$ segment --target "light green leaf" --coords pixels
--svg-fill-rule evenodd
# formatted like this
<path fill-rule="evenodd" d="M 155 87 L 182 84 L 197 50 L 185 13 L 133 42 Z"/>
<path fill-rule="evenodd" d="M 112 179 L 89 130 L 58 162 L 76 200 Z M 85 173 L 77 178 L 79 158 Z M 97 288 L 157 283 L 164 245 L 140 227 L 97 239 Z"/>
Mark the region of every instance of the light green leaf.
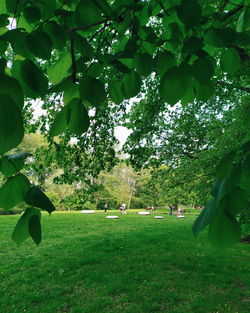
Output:
<path fill-rule="evenodd" d="M 70 114 L 70 110 L 71 110 L 69 106 L 65 106 L 57 115 L 52 124 L 50 131 L 50 137 L 53 137 L 65 132 L 67 128 L 68 122 L 69 124 Z"/>
<path fill-rule="evenodd" d="M 78 135 L 80 135 L 84 133 L 88 130 L 90 123 L 88 113 L 81 100 L 79 99 L 73 99 L 70 103 L 69 105 L 71 109 L 70 117 L 68 125 L 68 128 L 71 133 Z"/>
<path fill-rule="evenodd" d="M 71 67 L 72 64 L 72 60 L 71 56 L 69 52 L 64 52 L 66 53 L 61 53 L 61 54 L 58 60 L 53 65 L 49 67 L 47 72 L 48 74 L 49 79 L 54 85 L 59 83 L 60 82 L 66 77 L 68 76 L 68 72 Z"/>
<path fill-rule="evenodd" d="M 30 207 L 31 208 L 27 208 L 20 218 L 17 224 L 16 225 L 12 235 L 12 239 L 18 246 L 30 236 L 29 225 L 30 218 L 35 215 L 40 219 L 41 217 L 41 213 L 39 209 L 37 209 Z M 33 235 L 35 231 L 34 232 L 33 226 L 30 226 L 32 235 Z M 35 223 L 36 227 L 37 225 L 37 220 Z M 34 237 L 37 238 L 38 240 L 38 237 Z"/>
<path fill-rule="evenodd" d="M 221 54 L 220 63 L 222 70 L 228 73 L 233 75 L 240 69 L 241 65 L 241 60 L 238 52 L 233 48 L 228 48 Z"/>
<path fill-rule="evenodd" d="M 0 94 L 0 155 L 12 149 L 18 145 L 22 141 L 24 134 L 22 114 L 20 108 L 16 104 L 9 96 Z"/>
<path fill-rule="evenodd" d="M 0 188 L 0 207 L 6 210 L 8 210 L 24 201 L 24 198 L 26 193 L 29 189 L 30 187 L 30 183 L 26 176 L 22 175 L 23 174 L 19 174 L 15 176 L 8 179 L 4 185 Z"/>
<path fill-rule="evenodd" d="M 24 159 L 32 154 L 28 153 L 16 153 L 18 154 L 7 155 L 3 156 L 3 157 L 0 161 L 0 171 L 6 176 L 11 176 L 15 174 L 23 168 L 24 164 Z"/>
<path fill-rule="evenodd" d="M 48 89 L 48 81 L 42 70 L 41 70 L 30 60 L 24 60 L 21 65 L 21 69 L 22 77 L 24 81 L 31 90 L 35 93 L 37 97 L 43 97 L 45 96 Z"/>
<path fill-rule="evenodd" d="M 41 209 L 46 211 L 49 213 L 50 213 L 56 210 L 53 204 L 49 198 L 41 191 L 39 187 L 35 186 L 32 186 L 27 192 L 24 199 L 27 204 Z"/>

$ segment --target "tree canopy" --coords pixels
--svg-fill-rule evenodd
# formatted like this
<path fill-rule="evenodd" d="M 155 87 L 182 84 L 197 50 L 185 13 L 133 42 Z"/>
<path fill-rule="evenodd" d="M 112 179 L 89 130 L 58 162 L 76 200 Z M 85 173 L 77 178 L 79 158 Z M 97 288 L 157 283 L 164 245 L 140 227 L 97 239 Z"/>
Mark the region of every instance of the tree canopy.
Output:
<path fill-rule="evenodd" d="M 64 170 L 56 182 L 69 183 L 83 180 L 89 184 L 103 170 L 111 169 L 116 162 L 114 127 L 122 122 L 133 130 L 125 149 L 130 153 L 132 164 L 139 167 L 148 166 L 169 165 L 177 178 L 177 173 L 191 174 L 194 180 L 205 179 L 208 186 L 213 180 L 212 199 L 195 222 L 193 229 L 195 236 L 209 224 L 209 239 L 217 245 L 228 245 L 239 240 L 240 232 L 237 216 L 250 205 L 250 152 L 249 124 L 250 120 L 249 85 L 250 0 L 211 1 L 199 0 L 115 0 L 39 0 L 35 1 L 15 0 L 0 0 L 0 170 L 6 178 L 0 190 L 0 207 L 7 210 L 24 201 L 28 207 L 17 224 L 12 238 L 18 244 L 30 235 L 38 245 L 41 240 L 40 209 L 50 212 L 56 209 L 41 188 L 30 183 L 29 178 L 21 172 L 29 152 L 16 153 L 16 149 L 23 139 L 25 132 L 39 131 L 47 137 L 48 145 L 43 148 L 43 155 L 39 167 L 41 171 L 52 163 L 58 163 Z M 40 106 L 42 113 L 38 121 L 34 121 L 32 114 L 34 103 Z M 130 112 L 126 112 L 128 105 L 136 97 Z"/>

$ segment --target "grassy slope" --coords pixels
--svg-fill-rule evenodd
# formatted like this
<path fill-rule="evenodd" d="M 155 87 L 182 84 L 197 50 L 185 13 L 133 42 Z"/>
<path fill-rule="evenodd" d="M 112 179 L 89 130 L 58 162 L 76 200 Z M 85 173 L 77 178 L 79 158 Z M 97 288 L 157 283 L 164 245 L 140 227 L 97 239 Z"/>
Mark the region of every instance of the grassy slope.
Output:
<path fill-rule="evenodd" d="M 224 252 L 215 250 L 208 245 L 204 233 L 198 241 L 194 240 L 190 230 L 194 217 L 189 215 L 184 219 L 167 216 L 162 220 L 156 220 L 152 216 L 139 216 L 133 212 L 116 220 L 106 220 L 103 213 L 85 215 L 78 213 L 55 213 L 50 217 L 44 214 L 42 220 L 44 237 L 42 243 L 38 248 L 28 239 L 19 249 L 9 239 L 18 216 L 0 216 L 1 231 L 0 236 L 0 312 L 9 313 L 53 313 L 57 312 L 92 313 L 138 313 L 159 312 L 186 313 L 197 312 L 204 313 L 219 312 L 248 313 L 250 305 L 250 276 L 249 269 L 250 245 L 238 244 Z"/>

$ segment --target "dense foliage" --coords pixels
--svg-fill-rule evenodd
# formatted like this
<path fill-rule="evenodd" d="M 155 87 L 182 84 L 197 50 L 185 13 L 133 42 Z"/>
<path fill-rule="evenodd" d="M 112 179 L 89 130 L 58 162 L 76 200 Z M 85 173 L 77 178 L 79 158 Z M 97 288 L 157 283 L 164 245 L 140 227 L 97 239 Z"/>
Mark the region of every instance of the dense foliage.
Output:
<path fill-rule="evenodd" d="M 219 97 L 229 89 L 235 90 L 237 98 L 243 96 L 250 91 L 249 85 L 250 0 L 214 1 L 192 0 L 147 0 L 143 1 L 127 0 L 108 1 L 102 0 L 39 0 L 35 1 L 15 0 L 0 0 L 0 149 L 1 159 L 0 170 L 7 178 L 0 190 L 0 207 L 7 210 L 24 201 L 28 206 L 14 230 L 13 238 L 18 244 L 30 234 L 37 244 L 41 241 L 40 208 L 51 212 L 56 208 L 38 186 L 32 186 L 28 178 L 21 172 L 28 153 L 14 154 L 10 151 L 18 146 L 23 138 L 25 130 L 31 131 L 37 128 L 46 135 L 49 141 L 46 168 L 56 160 L 64 170 L 57 182 L 85 181 L 91 183 L 103 169 L 110 169 L 116 162 L 114 147 L 115 142 L 114 127 L 120 116 L 125 111 L 128 99 L 135 97 L 144 99 L 136 103 L 137 111 L 143 115 L 134 124 L 134 132 L 139 142 L 145 141 L 141 131 L 148 127 L 147 134 L 155 130 L 157 135 L 148 137 L 145 145 L 136 148 L 136 158 L 146 164 L 155 150 L 156 163 L 174 153 L 173 161 L 178 163 L 183 154 L 195 157 L 206 147 L 214 148 L 214 138 L 205 138 L 206 118 L 217 123 L 221 110 L 213 114 L 206 103 Z M 249 183 L 250 179 L 249 160 L 249 120 L 250 114 L 249 97 L 244 103 L 243 119 L 239 119 L 242 128 L 239 141 L 230 152 L 231 141 L 227 142 L 219 155 L 223 158 L 215 171 L 218 179 L 213 188 L 213 197 L 194 225 L 194 233 L 198 234 L 205 226 L 209 225 L 209 237 L 213 242 L 226 245 L 239 240 L 240 230 L 236 217 L 241 211 L 249 206 Z M 176 113 L 179 127 L 170 124 L 169 134 L 166 128 L 166 111 L 179 102 L 188 108 Z M 158 154 L 158 149 L 161 145 L 157 138 L 160 131 L 167 142 L 175 132 L 177 152 L 171 150 Z M 44 111 L 39 123 L 29 122 L 33 102 L 39 100 Z M 182 126 L 186 129 L 191 128 L 189 143 L 183 135 Z M 71 137 L 75 139 L 76 145 L 69 144 Z M 230 103 L 234 108 L 238 103 Z"/>

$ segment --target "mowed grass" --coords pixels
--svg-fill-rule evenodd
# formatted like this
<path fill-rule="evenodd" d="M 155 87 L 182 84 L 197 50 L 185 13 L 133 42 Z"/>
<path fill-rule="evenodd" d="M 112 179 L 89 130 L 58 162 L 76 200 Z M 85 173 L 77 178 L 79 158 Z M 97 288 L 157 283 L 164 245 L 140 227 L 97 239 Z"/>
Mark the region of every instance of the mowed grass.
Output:
<path fill-rule="evenodd" d="M 224 312 L 243 313 L 250 313 L 250 245 L 238 244 L 225 251 L 219 251 L 208 245 L 205 232 L 197 241 L 193 238 L 191 227 L 195 217 L 186 215 L 185 219 L 167 215 L 161 220 L 153 219 L 157 212 L 148 216 L 140 216 L 135 213 L 129 213 L 116 220 L 106 220 L 104 212 L 91 215 L 76 213 L 53 213 L 51 217 L 46 214 L 42 215 L 43 240 L 39 247 L 35 246 L 30 239 L 18 248 L 10 239 L 11 233 L 19 216 L 0 216 L 1 231 L 0 236 L 0 313 L 53 313 L 59 312 L 86 313 L 138 313 L 161 312 L 184 313 L 199 312 L 220 313 Z"/>

